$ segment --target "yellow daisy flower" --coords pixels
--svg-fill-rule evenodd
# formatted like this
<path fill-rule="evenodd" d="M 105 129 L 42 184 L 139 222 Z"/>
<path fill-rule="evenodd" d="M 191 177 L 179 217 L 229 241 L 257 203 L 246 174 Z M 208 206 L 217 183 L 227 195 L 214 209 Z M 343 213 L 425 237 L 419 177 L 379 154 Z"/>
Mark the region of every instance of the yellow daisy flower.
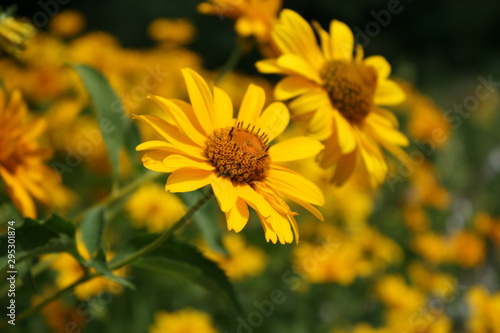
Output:
<path fill-rule="evenodd" d="M 208 314 L 189 308 L 188 308 L 173 312 L 160 311 L 155 314 L 155 323 L 150 327 L 149 332 L 152 333 L 214 333 L 218 332 L 211 318 Z"/>
<path fill-rule="evenodd" d="M 27 20 L 23 22 L 14 18 L 15 17 L 10 16 L 8 12 L 0 12 L 0 53 L 3 52 L 13 55 L 16 55 L 18 51 L 24 47 L 24 43 L 29 39 L 33 37 L 36 32 L 36 30 Z"/>
<path fill-rule="evenodd" d="M 280 195 L 284 195 L 307 209 L 321 220 L 323 215 L 312 205 L 324 206 L 324 197 L 318 187 L 300 175 L 276 163 L 280 163 L 314 156 L 323 148 L 322 144 L 311 138 L 299 137 L 270 146 L 270 142 L 284 131 L 289 121 L 289 111 L 281 102 L 272 103 L 261 113 L 265 103 L 265 93 L 261 87 L 250 84 L 237 116 L 234 120 L 232 102 L 225 92 L 215 86 L 212 92 L 202 77 L 190 69 L 182 69 L 192 106 L 182 101 L 166 99 L 158 96 L 148 96 L 161 106 L 169 120 L 150 115 L 133 116 L 149 124 L 163 139 L 148 141 L 137 146 L 138 151 L 149 151 L 141 158 L 145 167 L 154 171 L 170 173 L 165 189 L 170 192 L 187 192 L 211 185 L 220 207 L 225 213 L 229 230 L 241 231 L 249 219 L 248 204 L 256 211 L 264 229 L 267 241 L 286 243 L 292 243 L 294 233 L 298 242 L 298 228 L 294 217 L 298 213 L 292 212 Z"/>
<path fill-rule="evenodd" d="M 64 191 L 58 173 L 43 163 L 52 155 L 52 150 L 41 146 L 37 143 L 38 137 L 45 131 L 46 123 L 43 118 L 34 119 L 29 115 L 26 104 L 18 90 L 13 91 L 8 102 L 3 91 L 0 88 L 0 177 L 5 183 L 8 194 L 23 216 L 33 218 L 37 215 L 34 199 L 48 206 L 54 205 L 58 206 L 70 203 L 59 202 L 55 194 Z"/>
<path fill-rule="evenodd" d="M 279 73 L 287 76 L 275 87 L 275 97 L 279 100 L 295 99 L 288 106 L 297 117 L 309 120 L 309 130 L 318 140 L 326 140 L 321 162 L 324 168 L 337 163 L 333 181 L 338 185 L 343 184 L 351 175 L 358 160 L 363 163 L 373 185 L 377 185 L 383 182 L 387 171 L 387 166 L 380 145 L 403 160 L 406 156 L 399 146 L 408 146 L 408 139 L 397 130 L 398 124 L 393 114 L 378 106 L 400 104 L 405 98 L 404 91 L 393 81 L 388 79 L 391 68 L 383 56 L 371 56 L 363 60 L 363 51 L 360 46 L 356 46 L 356 57 L 353 56 L 354 42 L 353 34 L 347 25 L 334 19 L 330 24 L 330 35 L 317 24 L 315 26 L 321 41 L 321 49 L 318 44 L 312 28 L 300 15 L 293 11 L 285 9 L 281 13 L 279 21 L 274 25 L 271 35 L 282 55 L 275 59 L 266 59 L 255 64 L 262 73 Z"/>
<path fill-rule="evenodd" d="M 235 29 L 238 34 L 243 37 L 255 36 L 259 41 L 264 42 L 268 41 L 273 22 L 277 19 L 277 14 L 282 5 L 282 0 L 241 0 L 237 1 L 231 0 L 209 0 L 198 5 L 198 11 L 203 14 L 217 15 L 222 18 L 224 17 L 236 20 Z"/>

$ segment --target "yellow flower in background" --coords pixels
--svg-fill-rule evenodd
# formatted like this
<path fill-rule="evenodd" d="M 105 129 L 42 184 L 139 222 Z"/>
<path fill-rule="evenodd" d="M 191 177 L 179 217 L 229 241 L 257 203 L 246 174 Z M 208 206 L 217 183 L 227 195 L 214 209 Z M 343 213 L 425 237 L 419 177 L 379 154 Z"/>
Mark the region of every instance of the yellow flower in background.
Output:
<path fill-rule="evenodd" d="M 64 191 L 58 175 L 55 171 L 46 165 L 45 161 L 51 157 L 52 151 L 39 145 L 37 141 L 44 131 L 46 124 L 43 118 L 34 119 L 29 114 L 20 92 L 16 90 L 12 92 L 9 100 L 0 88 L 0 176 L 5 183 L 7 191 L 11 199 L 23 216 L 34 218 L 38 215 L 35 204 L 35 200 L 47 206 L 66 206 L 70 202 L 59 202 L 60 197 L 56 196 L 60 191 Z"/>
<path fill-rule="evenodd" d="M 475 267 L 484 261 L 486 253 L 486 247 L 484 241 L 473 233 L 466 231 L 460 231 L 453 236 L 451 242 L 451 256 L 453 261 L 457 263 L 461 266 L 465 268 Z"/>
<path fill-rule="evenodd" d="M 57 273 L 55 282 L 59 289 L 65 288 L 84 276 L 85 272 L 78 261 L 73 256 L 68 253 L 60 253 L 62 254 L 57 254 L 45 256 L 45 260 L 51 262 L 51 266 Z M 108 291 L 113 294 L 118 294 L 122 292 L 123 288 L 121 285 L 104 277 L 100 276 L 80 284 L 75 287 L 75 294 L 78 299 L 84 301 L 91 297 L 99 294 L 103 291 Z M 83 243 L 78 238 L 77 245 L 78 252 L 86 260 L 91 259 Z M 113 273 L 118 276 L 126 276 L 126 267 L 113 271 Z M 106 256 L 108 260 L 112 259 L 113 254 L 109 252 Z M 90 272 L 94 272 L 94 268 L 90 268 Z"/>
<path fill-rule="evenodd" d="M 7 53 L 15 56 L 24 46 L 25 42 L 33 37 L 37 30 L 26 20 L 19 20 L 9 15 L 8 10 L 3 12 L 0 7 L 0 53 Z"/>
<path fill-rule="evenodd" d="M 492 217 L 488 214 L 482 212 L 475 215 L 473 221 L 475 229 L 480 233 L 486 237 L 490 237 L 496 246 L 500 246 L 500 219 Z"/>
<path fill-rule="evenodd" d="M 454 276 L 442 273 L 434 269 L 431 269 L 421 262 L 414 261 L 409 263 L 407 266 L 407 272 L 410 279 L 422 292 L 431 292 L 438 297 L 450 297 L 455 291 L 456 284 Z"/>
<path fill-rule="evenodd" d="M 413 241 L 413 247 L 415 251 L 420 254 L 423 258 L 431 263 L 435 264 L 439 264 L 444 262 L 449 259 L 449 248 L 446 241 L 442 236 L 432 232 L 427 232 L 416 235 Z"/>
<path fill-rule="evenodd" d="M 145 115 L 135 117 L 150 125 L 160 136 L 161 140 L 146 141 L 136 148 L 140 151 L 147 151 L 143 156 L 142 160 L 145 167 L 154 171 L 170 173 L 165 189 L 172 193 L 193 191 L 207 185 L 211 185 L 220 207 L 226 215 L 228 229 L 239 233 L 247 223 L 249 216 L 248 204 L 256 211 L 265 232 L 266 241 L 292 243 L 294 236 L 298 242 L 298 227 L 294 217 L 296 215 L 279 195 L 283 195 L 307 209 L 321 220 L 323 215 L 312 205 L 323 206 L 324 196 L 318 187 L 300 175 L 276 163 L 280 163 L 312 157 L 324 147 L 318 141 L 305 137 L 299 137 L 270 146 L 271 142 L 284 131 L 289 121 L 288 109 L 281 103 L 277 102 L 270 105 L 261 113 L 265 103 L 264 89 L 250 84 L 236 119 L 233 118 L 232 102 L 225 92 L 215 86 L 212 92 L 202 77 L 190 69 L 184 69 L 183 72 L 192 106 L 180 100 L 171 100 L 156 96 L 149 96 L 161 106 L 169 120 L 155 116 Z"/>
<path fill-rule="evenodd" d="M 166 192 L 162 186 L 151 182 L 143 185 L 137 190 L 132 195 L 125 205 L 125 209 L 132 219 L 132 224 L 139 229 L 144 227 L 151 232 L 160 232 L 172 225 L 184 216 L 186 208 L 182 201 L 176 195 Z"/>
<path fill-rule="evenodd" d="M 148 27 L 148 33 L 149 37 L 161 43 L 167 43 L 175 45 L 181 45 L 190 44 L 193 40 L 196 34 L 196 30 L 193 24 L 189 20 L 181 19 L 157 18 L 150 23 Z"/>
<path fill-rule="evenodd" d="M 474 286 L 467 291 L 467 301 L 469 308 L 469 316 L 467 322 L 468 329 L 473 333 L 483 333 L 485 332 L 500 333 L 500 292 L 495 292 L 492 296 L 484 286 Z"/>
<path fill-rule="evenodd" d="M 238 34 L 243 37 L 255 36 L 259 41 L 264 42 L 268 41 L 273 22 L 277 19 L 277 15 L 282 5 L 282 0 L 209 0 L 198 5 L 198 11 L 203 14 L 217 15 L 221 18 L 230 18 L 236 20 L 235 29 Z"/>
<path fill-rule="evenodd" d="M 264 269 L 266 265 L 266 254 L 262 249 L 246 244 L 245 239 L 241 236 L 237 234 L 230 234 L 223 237 L 222 242 L 229 255 L 227 256 L 224 254 L 216 252 L 207 246 L 202 247 L 203 254 L 208 258 L 216 262 L 220 268 L 224 270 L 227 276 L 234 281 L 242 280 L 244 278 L 259 275 Z"/>
<path fill-rule="evenodd" d="M 49 24 L 49 28 L 52 33 L 59 36 L 67 38 L 76 36 L 85 28 L 86 22 L 85 18 L 80 12 L 73 10 L 64 10 L 59 13 L 54 17 L 52 19 Z"/>
<path fill-rule="evenodd" d="M 160 311 L 155 314 L 155 323 L 149 328 L 149 333 L 217 333 L 218 331 L 209 315 L 203 312 L 189 308 L 184 309 L 173 312 Z"/>
<path fill-rule="evenodd" d="M 421 205 L 430 206 L 439 209 L 446 209 L 450 202 L 450 198 L 447 189 L 439 183 L 439 175 L 435 167 L 428 162 L 425 162 L 420 165 L 416 166 L 413 173 L 411 174 L 410 179 L 411 186 L 406 199 L 410 205 Z"/>
<path fill-rule="evenodd" d="M 407 285 L 403 277 L 399 275 L 387 275 L 380 279 L 375 287 L 376 294 L 383 303 L 390 308 L 408 313 L 408 312 L 415 311 L 424 304 L 425 299 L 425 295 L 423 294 L 415 288 Z"/>
<path fill-rule="evenodd" d="M 321 162 L 324 167 L 337 164 L 333 180 L 338 185 L 343 184 L 351 175 L 358 161 L 363 163 L 373 186 L 381 184 L 385 178 L 387 167 L 380 145 L 402 160 L 407 161 L 406 155 L 400 147 L 408 145 L 408 139 L 398 131 L 398 124 L 394 115 L 378 105 L 393 105 L 403 102 L 405 95 L 401 88 L 393 81 L 388 78 L 392 68 L 382 56 L 372 56 L 363 60 L 363 51 L 361 47 L 356 47 L 356 56 L 353 58 L 354 40 L 352 32 L 344 23 L 335 20 L 330 23 L 330 35 L 317 24 L 315 25 L 321 40 L 322 48 L 319 47 L 311 27 L 299 14 L 286 9 L 281 12 L 280 19 L 273 27 L 272 36 L 274 41 L 283 54 L 276 59 L 269 59 L 258 62 L 256 66 L 261 72 L 282 74 L 288 76 L 278 83 L 275 89 L 275 97 L 279 100 L 293 100 L 289 105 L 293 113 L 298 117 L 309 121 L 309 129 L 313 136 L 326 142 Z"/>

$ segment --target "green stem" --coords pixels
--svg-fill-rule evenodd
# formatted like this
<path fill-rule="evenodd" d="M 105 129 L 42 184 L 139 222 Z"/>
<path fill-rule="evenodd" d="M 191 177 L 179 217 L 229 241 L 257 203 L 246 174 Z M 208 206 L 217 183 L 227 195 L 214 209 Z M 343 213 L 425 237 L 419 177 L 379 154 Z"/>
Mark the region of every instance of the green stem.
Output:
<path fill-rule="evenodd" d="M 186 225 L 187 225 L 195 213 L 205 205 L 213 196 L 213 192 L 210 190 L 201 197 L 188 211 L 184 216 L 169 229 L 159 236 L 156 240 L 142 248 L 130 256 L 110 266 L 110 270 L 115 270 L 120 268 L 153 251 L 157 248 L 173 235 L 177 230 Z M 60 290 L 44 300 L 40 303 L 24 311 L 16 317 L 16 322 L 19 322 L 34 313 L 40 310 L 48 304 L 70 291 L 78 285 L 91 279 L 102 275 L 102 273 L 96 272 L 89 275 L 86 275 L 65 288 Z M 0 323 L 0 329 L 6 326 L 8 322 L 6 320 Z"/>
<path fill-rule="evenodd" d="M 216 79 L 215 80 L 216 87 L 225 76 L 227 74 L 235 68 L 243 54 L 243 46 L 241 41 L 237 41 L 228 59 L 224 65 L 223 66 Z"/>

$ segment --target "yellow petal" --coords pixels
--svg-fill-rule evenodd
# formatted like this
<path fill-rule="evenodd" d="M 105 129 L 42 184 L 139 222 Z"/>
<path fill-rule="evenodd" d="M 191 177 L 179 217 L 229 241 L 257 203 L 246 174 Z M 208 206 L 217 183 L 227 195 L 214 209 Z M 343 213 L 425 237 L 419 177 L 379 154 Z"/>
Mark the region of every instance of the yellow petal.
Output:
<path fill-rule="evenodd" d="M 341 156 L 337 164 L 334 175 L 332 181 L 336 186 L 340 186 L 344 184 L 347 179 L 351 176 L 354 171 L 356 166 L 357 156 L 357 151 L 355 150 L 350 153 Z"/>
<path fill-rule="evenodd" d="M 287 100 L 303 94 L 307 92 L 312 89 L 318 88 L 318 85 L 308 80 L 301 76 L 288 76 L 281 80 L 276 86 L 274 92 L 276 100 Z"/>
<path fill-rule="evenodd" d="M 394 128 L 399 128 L 399 122 L 396 116 L 391 112 L 382 108 L 376 107 L 372 107 L 372 108 L 371 112 L 376 114 L 384 118 L 390 122 Z"/>
<path fill-rule="evenodd" d="M 264 199 L 264 198 L 248 185 L 244 184 L 246 185 L 241 185 L 237 186 L 238 196 L 247 202 L 251 207 L 265 218 L 269 218 L 271 215 L 273 210 L 271 206 Z"/>
<path fill-rule="evenodd" d="M 19 210 L 24 217 L 36 218 L 37 215 L 35 205 L 32 199 L 29 195 L 27 191 L 21 185 L 9 172 L 0 165 L 0 175 L 5 183 L 7 191 L 11 199 L 15 205 Z"/>
<path fill-rule="evenodd" d="M 298 97 L 288 104 L 290 108 L 294 114 L 303 114 L 308 112 L 315 111 L 322 107 L 326 107 L 330 104 L 330 100 L 327 94 L 323 89 L 319 88 L 314 88 L 316 89 L 311 89 L 302 95 Z"/>
<path fill-rule="evenodd" d="M 240 232 L 245 226 L 248 221 L 249 216 L 249 212 L 247 204 L 242 198 L 238 198 L 235 204 L 230 211 L 226 213 L 226 218 L 228 226 L 228 230 L 233 230 L 236 232 Z"/>
<path fill-rule="evenodd" d="M 259 116 L 265 103 L 265 94 L 264 89 L 260 87 L 253 84 L 250 84 L 245 94 L 242 102 L 240 108 L 237 120 L 239 122 L 243 122 L 246 124 L 256 124 Z"/>
<path fill-rule="evenodd" d="M 272 226 L 275 233 L 276 233 L 281 244 L 292 243 L 293 241 L 293 235 L 288 218 L 282 215 L 275 211 L 272 211 L 272 216 L 269 221 Z"/>
<path fill-rule="evenodd" d="M 182 74 L 185 80 L 190 100 L 197 118 L 207 133 L 212 133 L 214 130 L 213 113 L 214 115 L 214 103 L 211 91 L 202 77 L 194 71 L 188 68 L 182 69 Z"/>
<path fill-rule="evenodd" d="M 320 38 L 323 54 L 326 60 L 329 61 L 333 60 L 333 54 L 332 45 L 331 41 L 330 36 L 321 26 L 318 22 L 314 21 L 313 26 L 316 30 Z"/>
<path fill-rule="evenodd" d="M 148 95 L 148 98 L 152 99 L 173 119 L 179 129 L 180 129 L 190 138 L 202 148 L 205 144 L 206 136 L 202 134 L 193 126 L 192 121 L 198 121 L 195 119 L 188 119 L 188 117 L 184 111 L 174 103 L 169 100 L 159 96 L 152 95 Z"/>
<path fill-rule="evenodd" d="M 351 153 L 356 147 L 356 139 L 354 135 L 352 126 L 338 111 L 334 111 L 333 115 L 335 119 L 336 129 L 339 142 L 339 146 L 343 154 Z"/>
<path fill-rule="evenodd" d="M 275 190 L 283 194 L 283 195 L 297 198 L 315 205 L 323 206 L 325 202 L 323 194 L 319 188 L 315 184 L 303 177 L 303 176 L 288 169 L 274 164 L 269 171 L 267 182 L 272 185 Z"/>
<path fill-rule="evenodd" d="M 212 188 L 220 207 L 223 212 L 228 212 L 233 208 L 238 197 L 235 186 L 233 185 L 231 181 L 225 178 L 213 175 L 211 184 Z"/>
<path fill-rule="evenodd" d="M 210 184 L 212 172 L 204 170 L 196 170 L 187 168 L 183 168 L 176 171 L 171 174 L 168 179 L 165 187 L 166 191 L 174 193 L 179 192 L 190 192 Z"/>
<path fill-rule="evenodd" d="M 390 74 L 391 70 L 391 66 L 390 65 L 384 57 L 377 55 L 368 57 L 364 60 L 364 64 L 372 67 L 376 70 L 377 74 L 377 77 L 378 81 L 384 80 L 388 78 Z"/>
<path fill-rule="evenodd" d="M 334 129 L 333 116 L 334 112 L 338 112 L 334 110 L 329 106 L 325 106 L 318 109 L 313 115 L 313 116 L 309 122 L 308 127 L 311 137 L 320 140 L 324 140 L 331 136 Z"/>
<path fill-rule="evenodd" d="M 214 92 L 215 114 L 215 122 L 216 128 L 223 128 L 228 127 L 232 125 L 233 117 L 233 107 L 232 102 L 229 96 L 221 89 L 217 87 L 214 87 Z"/>
<path fill-rule="evenodd" d="M 207 160 L 203 154 L 203 150 L 195 147 L 191 149 L 187 150 L 181 149 L 165 141 L 157 140 L 150 140 L 152 141 L 147 141 L 140 144 L 136 148 L 137 151 L 152 150 L 157 150 L 166 152 L 170 154 L 175 154 L 188 155 L 193 158 L 201 160 Z"/>
<path fill-rule="evenodd" d="M 311 65 L 305 60 L 301 57 L 296 55 L 290 54 L 285 54 L 278 57 L 277 64 L 284 69 L 288 71 L 296 74 L 301 75 L 316 83 L 321 84 L 322 80 L 319 75 L 318 70 Z"/>
<path fill-rule="evenodd" d="M 182 100 L 176 99 L 170 99 L 168 100 L 172 102 L 176 105 L 186 114 L 191 123 L 199 133 L 207 135 L 212 133 L 207 133 L 205 129 L 201 125 L 192 106 L 188 103 Z"/>
<path fill-rule="evenodd" d="M 174 172 L 179 169 L 184 168 L 198 169 L 201 170 L 213 171 L 214 167 L 210 164 L 205 161 L 200 161 L 189 158 L 181 155 L 174 154 L 168 156 L 162 161 L 166 172 Z"/>
<path fill-rule="evenodd" d="M 374 99 L 375 104 L 380 105 L 395 105 L 401 103 L 405 100 L 406 96 L 403 90 L 398 84 L 393 81 L 389 80 L 385 80 L 377 83 L 377 86 Z"/>
<path fill-rule="evenodd" d="M 163 163 L 163 161 L 169 154 L 168 152 L 162 151 L 152 151 L 145 153 L 142 157 L 142 162 L 144 166 L 145 167 L 150 170 L 154 171 L 159 172 L 169 173 L 171 171 L 167 171 Z"/>
<path fill-rule="evenodd" d="M 320 162 L 320 166 L 325 169 L 338 162 L 338 161 L 341 156 L 341 151 L 339 145 L 335 127 L 333 127 L 333 133 L 328 137 L 324 143 L 325 149 L 320 155 L 321 159 Z"/>
<path fill-rule="evenodd" d="M 353 56 L 354 41 L 354 37 L 351 30 L 345 23 L 335 20 L 333 20 L 330 25 L 330 31 L 332 46 L 333 58 L 337 60 L 351 60 Z"/>
<path fill-rule="evenodd" d="M 268 220 L 258 213 L 257 214 L 258 216 L 265 233 L 266 240 L 267 242 L 271 241 L 274 244 L 276 244 L 278 238 L 276 233 L 274 231 L 272 225 L 267 221 Z"/>
<path fill-rule="evenodd" d="M 290 119 L 290 115 L 288 109 L 283 103 L 279 102 L 274 102 L 265 109 L 261 116 L 257 119 L 256 127 L 261 129 L 268 137 L 270 142 L 284 131 L 288 125 Z"/>
<path fill-rule="evenodd" d="M 277 59 L 267 59 L 259 61 L 255 64 L 258 71 L 262 73 L 275 73 L 290 74 L 293 72 L 285 70 L 280 67 L 277 62 Z"/>
<path fill-rule="evenodd" d="M 308 137 L 297 137 L 276 144 L 270 147 L 269 153 L 273 162 L 283 162 L 303 159 L 315 156 L 321 151 L 324 147 L 319 141 Z"/>
<path fill-rule="evenodd" d="M 364 124 L 367 132 L 369 132 L 373 137 L 379 138 L 388 142 L 389 143 L 402 146 L 406 146 L 409 145 L 409 141 L 406 136 L 405 136 L 399 131 L 387 126 L 382 122 L 378 121 L 376 117 L 371 116 L 372 114 L 365 118 Z"/>

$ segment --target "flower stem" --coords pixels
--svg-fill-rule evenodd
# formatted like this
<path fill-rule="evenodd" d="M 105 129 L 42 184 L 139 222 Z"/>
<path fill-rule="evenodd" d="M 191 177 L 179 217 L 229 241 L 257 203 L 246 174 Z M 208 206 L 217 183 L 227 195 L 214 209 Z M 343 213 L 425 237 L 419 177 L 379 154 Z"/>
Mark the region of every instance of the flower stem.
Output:
<path fill-rule="evenodd" d="M 142 248 L 130 256 L 122 260 L 117 262 L 110 266 L 110 270 L 115 270 L 120 268 L 153 251 L 167 240 L 179 229 L 189 223 L 194 214 L 206 204 L 213 196 L 213 192 L 211 189 L 202 196 L 188 211 L 184 216 L 169 229 L 160 235 L 156 240 Z M 102 273 L 96 272 L 91 274 L 85 275 L 70 285 L 65 288 L 60 290 L 36 305 L 28 309 L 21 313 L 16 317 L 16 321 L 19 322 L 40 310 L 48 304 L 62 296 L 78 285 L 91 279 L 102 275 Z M 7 326 L 7 320 L 0 323 L 0 328 Z M 120 193 L 124 191 L 127 188 L 123 188 Z"/>

